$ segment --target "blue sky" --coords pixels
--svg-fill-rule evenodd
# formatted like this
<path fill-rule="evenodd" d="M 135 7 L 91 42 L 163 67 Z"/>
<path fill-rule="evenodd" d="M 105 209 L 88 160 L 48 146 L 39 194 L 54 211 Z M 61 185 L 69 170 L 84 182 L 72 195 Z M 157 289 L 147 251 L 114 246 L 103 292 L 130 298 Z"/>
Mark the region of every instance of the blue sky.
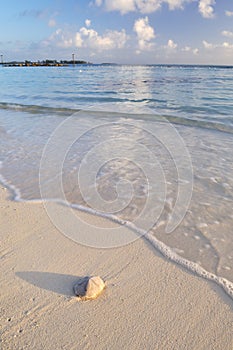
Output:
<path fill-rule="evenodd" d="M 42 0 L 38 1 L 24 0 L 12 0 L 4 3 L 1 7 L 0 20 L 0 51 L 5 61 L 16 60 L 59 59 L 71 59 L 72 53 L 75 54 L 76 59 L 83 59 L 94 63 L 109 62 L 142 64 L 165 63 L 210 64 L 233 64 L 233 0 L 227 0 L 71 0 Z"/>

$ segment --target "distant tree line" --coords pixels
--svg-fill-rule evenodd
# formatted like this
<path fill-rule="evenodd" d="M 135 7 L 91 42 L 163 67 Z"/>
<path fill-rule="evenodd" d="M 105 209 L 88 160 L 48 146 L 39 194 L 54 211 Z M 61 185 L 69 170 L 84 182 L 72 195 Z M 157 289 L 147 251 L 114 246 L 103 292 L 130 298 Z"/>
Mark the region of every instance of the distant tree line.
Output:
<path fill-rule="evenodd" d="M 73 60 L 75 61 L 71 60 L 61 60 L 60 63 L 65 64 L 85 64 L 90 63 L 82 60 Z"/>
<path fill-rule="evenodd" d="M 20 61 L 2 62 L 0 63 L 4 66 L 60 66 L 84 64 L 92 64 L 89 62 L 87 62 L 83 60 L 61 60 L 59 61 L 50 59 L 46 59 L 46 60 L 39 61 L 41 60 L 35 61 L 26 60 L 24 61 Z"/>

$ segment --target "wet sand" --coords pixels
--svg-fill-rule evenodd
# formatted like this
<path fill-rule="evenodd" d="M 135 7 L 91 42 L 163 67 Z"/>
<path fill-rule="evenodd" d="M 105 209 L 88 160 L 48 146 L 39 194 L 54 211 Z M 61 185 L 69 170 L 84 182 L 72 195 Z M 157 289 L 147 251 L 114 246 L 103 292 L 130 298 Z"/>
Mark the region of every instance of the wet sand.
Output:
<path fill-rule="evenodd" d="M 176 349 L 231 350 L 233 346 L 232 326 L 233 322 L 233 302 L 218 286 L 194 275 L 164 258 L 147 242 L 142 238 L 126 246 L 113 249 L 95 249 L 79 245 L 66 237 L 54 227 L 44 209 L 43 204 L 21 203 L 9 201 L 10 193 L 0 185 L 1 259 L 0 271 L 1 285 L 1 311 L 0 320 L 2 332 L 1 349 L 94 349 Z M 79 302 L 74 295 L 72 288 L 77 279 L 87 275 L 100 275 L 106 282 L 107 288 L 99 298 L 93 301 Z M 103 219 L 80 213 L 95 225 L 110 225 Z"/>

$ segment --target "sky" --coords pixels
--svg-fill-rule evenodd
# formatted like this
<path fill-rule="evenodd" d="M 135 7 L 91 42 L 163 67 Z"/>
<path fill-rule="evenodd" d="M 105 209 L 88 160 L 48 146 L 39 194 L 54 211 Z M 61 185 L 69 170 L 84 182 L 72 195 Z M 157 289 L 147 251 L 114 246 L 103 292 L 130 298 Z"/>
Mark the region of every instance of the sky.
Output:
<path fill-rule="evenodd" d="M 233 65 L 233 0 L 75 0 L 42 0 L 38 1 L 24 0 L 11 0 L 2 2 L 0 17 L 0 53 L 4 61 L 21 60 L 40 60 L 44 59 L 71 60 L 74 53 L 76 59 L 97 63 L 109 62 L 127 64 L 214 64 Z"/>

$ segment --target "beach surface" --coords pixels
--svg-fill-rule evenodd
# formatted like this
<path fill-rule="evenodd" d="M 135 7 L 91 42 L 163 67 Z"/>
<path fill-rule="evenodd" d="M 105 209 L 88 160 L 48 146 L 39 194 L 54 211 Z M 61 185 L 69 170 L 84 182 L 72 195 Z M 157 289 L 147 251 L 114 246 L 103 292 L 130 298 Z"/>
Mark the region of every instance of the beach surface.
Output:
<path fill-rule="evenodd" d="M 42 203 L 15 202 L 10 200 L 10 194 L 4 187 L 0 186 L 1 244 L 1 263 L 0 267 L 1 289 L 1 311 L 0 315 L 1 331 L 1 349 L 48 349 L 160 349 L 232 350 L 233 346 L 232 328 L 233 324 L 233 302 L 220 287 L 194 275 L 164 258 L 147 242 L 141 238 L 132 243 L 122 247 L 113 249 L 96 249 L 82 246 L 66 237 L 54 227 L 46 213 Z M 93 301 L 79 302 L 74 295 L 73 287 L 78 277 L 100 275 L 106 282 L 107 287 L 99 298 Z M 116 225 L 101 218 L 79 213 L 81 217 L 85 217 L 94 225 Z"/>

